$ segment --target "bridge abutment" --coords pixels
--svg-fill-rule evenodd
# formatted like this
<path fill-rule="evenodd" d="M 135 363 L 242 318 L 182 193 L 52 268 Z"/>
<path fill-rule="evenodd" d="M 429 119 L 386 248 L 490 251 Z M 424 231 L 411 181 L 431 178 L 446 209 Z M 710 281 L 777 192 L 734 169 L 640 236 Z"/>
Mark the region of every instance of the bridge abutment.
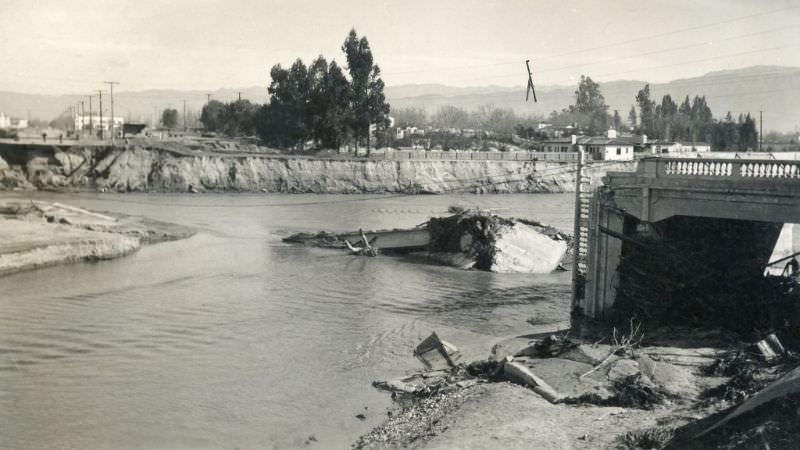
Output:
<path fill-rule="evenodd" d="M 612 319 L 617 309 L 631 309 L 631 302 L 639 302 L 640 313 L 648 314 L 648 307 L 668 314 L 672 302 L 677 310 L 685 306 L 691 297 L 692 307 L 702 308 L 703 300 L 724 308 L 725 295 L 740 300 L 744 287 L 755 289 L 764 281 L 763 273 L 775 246 L 783 224 L 800 221 L 800 161 L 744 161 L 712 160 L 697 161 L 674 158 L 654 158 L 641 160 L 635 173 L 610 173 L 593 197 L 588 228 L 589 246 L 583 295 L 574 299 L 573 307 L 583 315 L 600 320 Z"/>

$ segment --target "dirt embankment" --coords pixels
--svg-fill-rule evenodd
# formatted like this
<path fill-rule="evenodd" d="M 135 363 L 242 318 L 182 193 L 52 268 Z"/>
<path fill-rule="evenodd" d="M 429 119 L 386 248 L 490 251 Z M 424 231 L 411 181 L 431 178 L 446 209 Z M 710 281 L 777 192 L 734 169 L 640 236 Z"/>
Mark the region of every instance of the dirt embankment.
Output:
<path fill-rule="evenodd" d="M 117 147 L 58 147 L 0 144 L 0 157 L 7 160 L 0 163 L 0 189 L 34 189 L 57 190 L 91 189 L 127 192 L 199 192 L 203 191 L 317 193 L 380 193 L 387 192 L 420 193 L 472 192 L 489 193 L 544 192 L 569 192 L 574 190 L 574 165 L 549 162 L 511 161 L 405 161 L 350 159 L 326 159 L 277 157 L 273 155 L 217 154 L 192 151 L 173 151 L 139 146 Z M 598 181 L 608 170 L 632 170 L 633 162 L 608 164 L 601 162 L 588 171 Z"/>
<path fill-rule="evenodd" d="M 191 237 L 194 231 L 184 227 L 133 216 L 99 214 L 82 209 L 56 203 L 27 202 L 15 201 L 11 202 L 0 202 L 0 234 L 4 237 L 0 245 L 0 276 L 47 266 L 83 261 L 111 259 L 127 255 L 137 250 L 144 244 Z"/>

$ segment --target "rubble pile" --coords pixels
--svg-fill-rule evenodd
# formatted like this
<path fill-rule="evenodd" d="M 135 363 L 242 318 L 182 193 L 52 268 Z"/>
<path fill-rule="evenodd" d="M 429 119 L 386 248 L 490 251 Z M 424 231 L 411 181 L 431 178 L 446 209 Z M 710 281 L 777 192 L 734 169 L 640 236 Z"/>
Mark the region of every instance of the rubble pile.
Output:
<path fill-rule="evenodd" d="M 583 424 L 585 434 L 577 435 L 577 449 L 605 442 L 604 448 L 700 449 L 709 448 L 796 448 L 800 423 L 800 357 L 774 335 L 768 335 L 761 341 L 735 346 L 721 346 L 731 335 L 723 330 L 715 333 L 680 329 L 658 329 L 648 341 L 640 324 L 631 321 L 627 328 L 607 330 L 602 337 L 595 328 L 577 338 L 563 332 L 514 338 L 497 344 L 488 359 L 465 364 L 456 362 L 458 350 L 452 345 L 439 340 L 435 333 L 420 344 L 415 353 L 437 361 L 422 371 L 398 380 L 375 382 L 373 386 L 391 393 L 398 406 L 389 412 L 387 421 L 359 439 L 354 448 L 392 448 L 425 442 L 446 442 L 457 422 L 444 419 L 469 403 L 482 402 L 484 397 L 508 382 L 527 388 L 551 405 L 547 410 L 539 403 L 532 410 L 547 411 L 548 416 L 580 417 L 586 414 L 595 418 Z M 496 428 L 503 424 L 492 423 L 491 433 L 504 434 Z M 521 420 L 540 420 L 536 416 Z"/>

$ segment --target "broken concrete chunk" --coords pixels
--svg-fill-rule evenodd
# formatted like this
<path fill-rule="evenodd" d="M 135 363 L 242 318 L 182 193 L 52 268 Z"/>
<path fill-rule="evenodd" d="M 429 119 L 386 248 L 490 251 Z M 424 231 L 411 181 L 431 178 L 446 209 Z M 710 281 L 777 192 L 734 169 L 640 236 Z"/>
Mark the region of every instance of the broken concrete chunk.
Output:
<path fill-rule="evenodd" d="M 412 383 L 401 380 L 391 380 L 387 381 L 382 381 L 374 382 L 373 385 L 377 388 L 388 391 L 413 395 L 423 390 L 425 385 L 421 383 Z"/>
<path fill-rule="evenodd" d="M 786 354 L 786 352 L 782 344 L 775 334 L 771 333 L 764 339 L 756 343 L 757 348 L 761 354 L 765 362 L 770 363 L 774 362 Z"/>
<path fill-rule="evenodd" d="M 758 342 L 757 341 L 756 346 L 760 352 L 764 360 L 769 363 L 774 361 L 778 359 L 778 356 L 766 340 L 762 340 Z"/>
<path fill-rule="evenodd" d="M 766 340 L 777 354 L 781 355 L 785 355 L 786 351 L 782 344 L 775 334 L 773 332 L 767 336 Z"/>
<path fill-rule="evenodd" d="M 593 366 L 598 364 L 608 357 L 612 349 L 610 345 L 602 344 L 590 345 L 592 344 L 580 344 L 576 347 L 568 350 L 559 356 L 560 358 L 593 365 Z"/>
<path fill-rule="evenodd" d="M 529 369 L 525 366 L 517 362 L 511 361 L 507 361 L 503 366 L 503 373 L 510 381 L 530 388 L 535 392 L 551 403 L 557 403 L 564 397 L 557 392 L 548 384 L 543 380 L 538 377 Z"/>

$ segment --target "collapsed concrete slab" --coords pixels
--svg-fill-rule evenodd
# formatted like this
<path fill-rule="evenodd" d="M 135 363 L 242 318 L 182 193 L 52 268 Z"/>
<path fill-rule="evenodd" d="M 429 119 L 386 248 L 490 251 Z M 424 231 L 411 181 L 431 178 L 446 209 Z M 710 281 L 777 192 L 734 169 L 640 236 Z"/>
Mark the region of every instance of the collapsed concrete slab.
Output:
<path fill-rule="evenodd" d="M 446 217 L 434 218 L 416 228 L 403 230 L 389 230 L 365 232 L 365 237 L 384 254 L 401 254 L 439 264 L 465 269 L 475 269 L 487 271 L 509 273 L 549 273 L 558 270 L 567 251 L 570 237 L 552 227 L 537 222 L 501 217 L 484 211 L 454 210 L 455 214 Z M 320 232 L 315 234 L 302 233 L 283 238 L 286 242 L 326 248 L 347 248 L 346 240 L 352 242 L 360 233 L 353 232 L 343 233 Z"/>

